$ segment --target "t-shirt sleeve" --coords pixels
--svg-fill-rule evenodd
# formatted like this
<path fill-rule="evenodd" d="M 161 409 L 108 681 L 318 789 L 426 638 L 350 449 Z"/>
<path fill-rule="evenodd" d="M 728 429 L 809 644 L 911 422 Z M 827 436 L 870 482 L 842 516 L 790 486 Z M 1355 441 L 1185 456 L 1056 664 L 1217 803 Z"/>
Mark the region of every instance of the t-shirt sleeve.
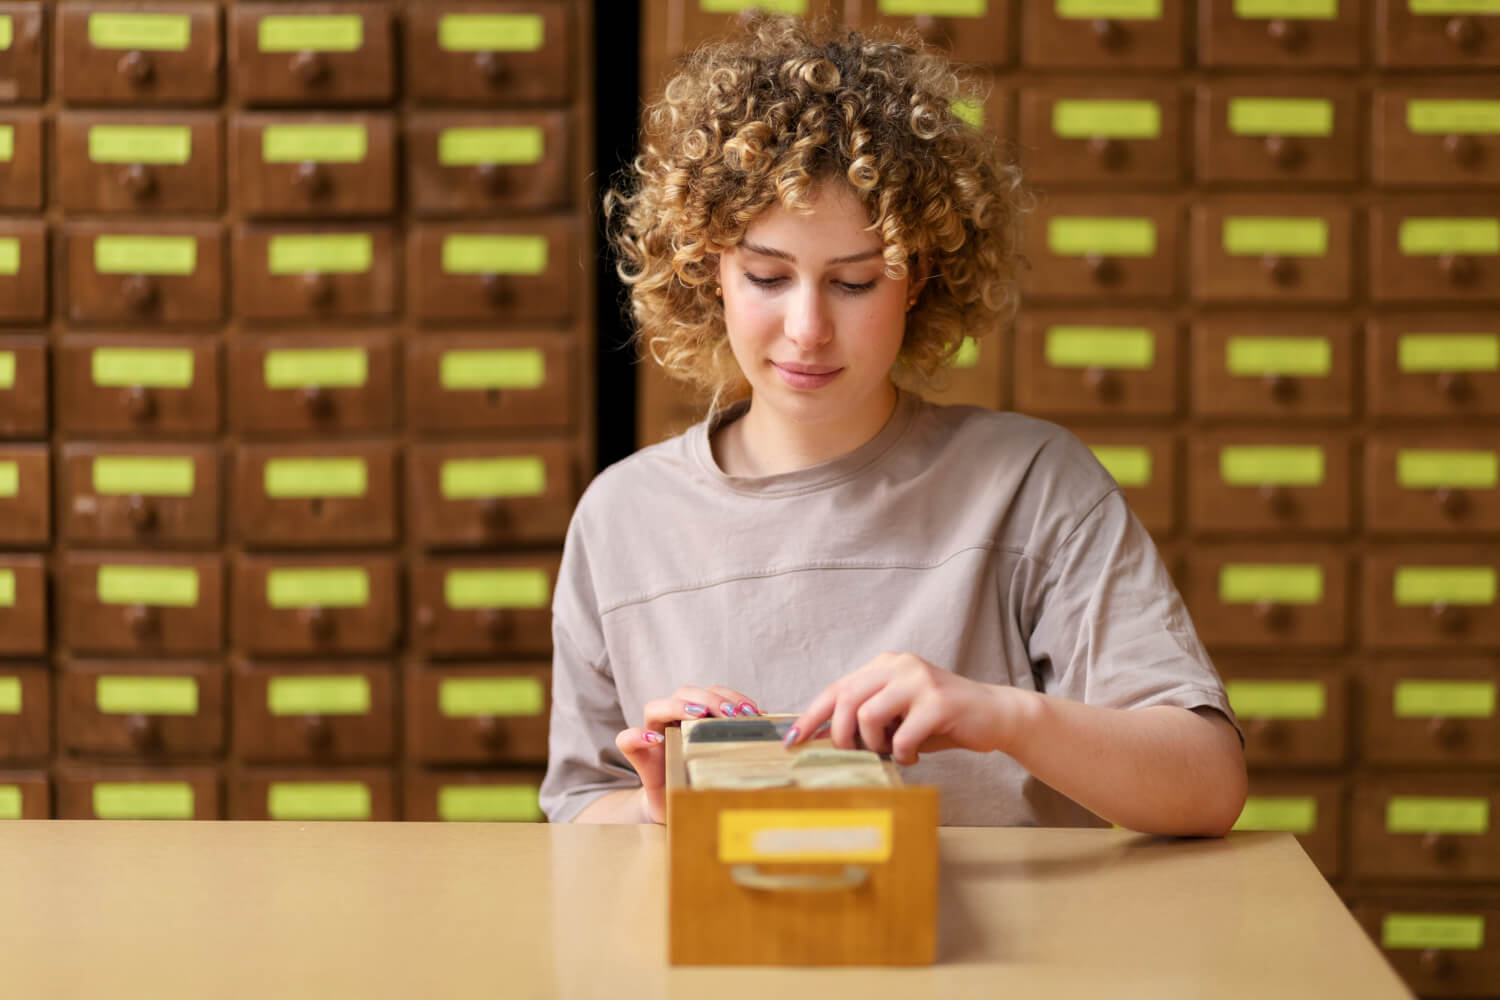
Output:
<path fill-rule="evenodd" d="M 1098 706 L 1125 708 L 1171 705 L 1193 710 L 1214 709 L 1238 727 L 1222 683 L 1194 629 L 1183 602 L 1152 541 L 1117 490 L 1112 490 L 1090 509 L 1054 553 L 1029 604 L 1035 618 L 1027 646 L 1041 691 Z"/>

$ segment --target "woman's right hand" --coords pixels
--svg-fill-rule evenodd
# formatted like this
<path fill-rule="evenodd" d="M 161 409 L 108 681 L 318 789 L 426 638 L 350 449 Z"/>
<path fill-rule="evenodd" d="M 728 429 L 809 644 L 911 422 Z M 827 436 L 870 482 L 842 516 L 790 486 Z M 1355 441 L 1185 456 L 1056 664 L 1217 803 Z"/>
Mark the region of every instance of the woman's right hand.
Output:
<path fill-rule="evenodd" d="M 624 730 L 617 734 L 616 745 L 641 778 L 645 814 L 649 821 L 660 824 L 665 822 L 665 728 L 672 722 L 710 717 L 724 718 L 759 715 L 759 709 L 751 698 L 731 689 L 719 686 L 702 687 L 684 686 L 668 698 L 653 700 L 645 705 L 643 725 Z"/>

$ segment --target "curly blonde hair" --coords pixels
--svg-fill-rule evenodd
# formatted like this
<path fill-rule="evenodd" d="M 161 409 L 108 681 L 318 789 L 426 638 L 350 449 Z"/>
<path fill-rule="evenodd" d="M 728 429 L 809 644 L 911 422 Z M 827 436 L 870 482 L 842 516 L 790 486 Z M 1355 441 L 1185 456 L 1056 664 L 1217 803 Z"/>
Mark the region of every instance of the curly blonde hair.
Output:
<path fill-rule="evenodd" d="M 979 336 L 1001 326 L 1015 310 L 1022 194 L 1019 171 L 1002 160 L 996 142 L 955 114 L 955 103 L 982 101 L 984 94 L 949 62 L 906 35 L 871 36 L 788 17 L 751 18 L 742 32 L 694 51 L 646 112 L 641 151 L 603 201 L 620 277 L 629 290 L 636 340 L 667 373 L 712 396 L 715 405 L 749 391 L 730 350 L 716 288 L 719 253 L 740 243 L 751 221 L 778 200 L 791 210 L 808 211 L 817 184 L 843 176 L 866 207 L 874 230 L 883 238 L 886 276 L 901 280 L 916 257 L 930 274 L 909 317 L 900 357 L 891 376 L 912 390 L 928 386 L 969 336 Z"/>

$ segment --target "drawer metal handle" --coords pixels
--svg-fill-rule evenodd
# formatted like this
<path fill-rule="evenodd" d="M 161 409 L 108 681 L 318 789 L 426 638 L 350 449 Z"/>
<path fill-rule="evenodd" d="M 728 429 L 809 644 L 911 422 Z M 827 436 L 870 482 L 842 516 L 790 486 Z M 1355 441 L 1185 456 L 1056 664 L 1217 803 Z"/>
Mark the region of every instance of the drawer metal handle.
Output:
<path fill-rule="evenodd" d="M 121 57 L 117 65 L 117 69 L 120 74 L 126 77 L 131 84 L 137 87 L 143 87 L 151 82 L 154 76 L 154 65 L 152 59 L 143 52 L 138 50 L 131 50 Z"/>
<path fill-rule="evenodd" d="M 1258 488 L 1259 496 L 1273 515 L 1280 517 L 1289 517 L 1295 513 L 1295 505 L 1293 497 L 1289 490 L 1277 485 L 1265 484 Z"/>
<path fill-rule="evenodd" d="M 475 172 L 482 186 L 489 195 L 496 196 L 504 193 L 508 187 L 507 179 L 507 172 L 504 167 L 492 162 L 479 163 L 475 168 Z"/>
<path fill-rule="evenodd" d="M 1294 51 L 1303 47 L 1307 40 L 1307 31 L 1300 22 L 1277 18 L 1270 21 L 1267 25 L 1267 34 L 1274 41 L 1278 43 L 1287 51 Z"/>
<path fill-rule="evenodd" d="M 326 642 L 332 638 L 335 627 L 335 621 L 333 615 L 326 609 L 320 606 L 309 606 L 301 610 L 301 618 L 309 633 L 315 641 Z"/>
<path fill-rule="evenodd" d="M 863 866 L 845 865 L 837 875 L 793 874 L 777 874 L 763 872 L 754 864 L 738 864 L 731 867 L 730 874 L 734 882 L 743 887 L 762 891 L 783 892 L 811 892 L 834 891 L 856 888 L 864 884 L 868 879 L 869 871 Z"/>
<path fill-rule="evenodd" d="M 1258 717 L 1249 720 L 1246 728 L 1251 735 L 1270 747 L 1280 747 L 1285 744 L 1288 732 L 1286 726 L 1276 719 L 1264 717 Z"/>
<path fill-rule="evenodd" d="M 326 717 L 319 714 L 313 714 L 305 717 L 304 722 L 304 734 L 307 745 L 315 752 L 325 752 L 331 749 L 333 741 L 333 730 Z"/>
<path fill-rule="evenodd" d="M 1101 400 L 1108 401 L 1116 399 L 1120 394 L 1120 381 L 1115 372 L 1110 369 L 1098 366 L 1091 366 L 1084 371 L 1084 383 L 1095 396 Z"/>
<path fill-rule="evenodd" d="M 501 608 L 486 608 L 478 612 L 477 616 L 481 627 L 492 640 L 499 641 L 509 638 L 512 631 L 512 619 L 506 610 Z"/>
<path fill-rule="evenodd" d="M 301 281 L 305 298 L 309 305 L 315 307 L 323 307 L 328 305 L 333 301 L 335 289 L 332 279 L 327 275 L 320 272 L 307 272 L 302 276 Z"/>
<path fill-rule="evenodd" d="M 919 35 L 925 43 L 936 46 L 947 43 L 948 37 L 942 18 L 929 14 L 923 14 L 915 16 L 913 24 Z"/>
<path fill-rule="evenodd" d="M 1482 156 L 1482 149 L 1472 136 L 1464 134 L 1449 134 L 1443 138 L 1443 146 L 1446 152 L 1460 165 L 1470 167 L 1477 165 Z"/>
<path fill-rule="evenodd" d="M 1470 51 L 1477 47 L 1483 36 L 1483 32 L 1479 24 L 1474 18 L 1467 16 L 1459 16 L 1451 19 L 1445 24 L 1444 31 L 1446 37 L 1462 50 Z"/>

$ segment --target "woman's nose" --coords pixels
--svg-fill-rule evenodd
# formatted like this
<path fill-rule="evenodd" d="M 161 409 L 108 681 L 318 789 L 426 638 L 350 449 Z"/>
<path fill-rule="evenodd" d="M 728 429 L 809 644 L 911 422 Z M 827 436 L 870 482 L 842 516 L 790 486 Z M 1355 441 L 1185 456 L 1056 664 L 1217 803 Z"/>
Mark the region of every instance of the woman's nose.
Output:
<path fill-rule="evenodd" d="M 802 349 L 807 350 L 824 345 L 832 338 L 834 329 L 832 320 L 822 295 L 814 290 L 794 295 L 785 323 L 785 335 Z"/>

